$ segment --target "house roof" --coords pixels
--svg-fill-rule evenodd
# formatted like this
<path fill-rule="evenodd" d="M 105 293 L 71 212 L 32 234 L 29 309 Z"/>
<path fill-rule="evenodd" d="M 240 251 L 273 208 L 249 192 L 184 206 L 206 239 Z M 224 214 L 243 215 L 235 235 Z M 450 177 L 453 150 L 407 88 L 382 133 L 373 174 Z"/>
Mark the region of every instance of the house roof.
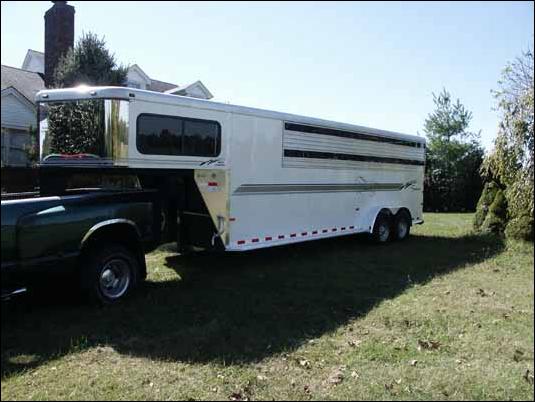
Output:
<path fill-rule="evenodd" d="M 134 70 L 144 78 L 149 84 L 147 88 L 149 90 L 157 92 L 179 94 L 185 95 L 188 93 L 188 89 L 192 89 L 194 87 L 200 88 L 202 92 L 206 95 L 207 99 L 214 97 L 209 90 L 199 81 L 185 85 L 180 85 L 153 79 L 151 79 L 136 63 L 128 67 Z M 44 53 L 29 48 L 28 50 L 21 69 L 16 69 L 31 74 L 42 74 L 40 73 L 35 73 L 28 70 L 31 58 L 37 58 L 42 64 L 44 69 Z M 25 96 L 32 95 L 28 98 L 33 101 L 36 90 L 35 90 L 30 94 L 26 92 L 22 89 L 15 85 L 12 85 L 18 89 Z M 8 84 L 4 87 L 4 71 L 2 68 L 2 89 L 11 85 Z M 25 80 L 21 76 L 20 80 Z M 33 86 L 30 82 L 28 85 Z"/>
<path fill-rule="evenodd" d="M 159 92 L 164 92 L 174 88 L 178 87 L 178 85 L 165 82 L 157 80 L 151 79 L 151 81 L 150 85 L 148 89 L 152 91 Z"/>
<path fill-rule="evenodd" d="M 4 65 L 1 65 L 1 89 L 3 90 L 10 87 L 13 87 L 33 104 L 34 102 L 35 94 L 41 90 L 46 88 L 42 76 L 38 73 Z"/>
<path fill-rule="evenodd" d="M 206 99 L 211 99 L 214 97 L 211 93 L 206 87 L 199 79 L 195 82 L 181 87 L 179 86 L 165 91 L 166 94 L 168 94 L 187 95 L 189 91 L 195 87 L 199 89 L 200 89 L 200 91 L 204 93 Z"/>

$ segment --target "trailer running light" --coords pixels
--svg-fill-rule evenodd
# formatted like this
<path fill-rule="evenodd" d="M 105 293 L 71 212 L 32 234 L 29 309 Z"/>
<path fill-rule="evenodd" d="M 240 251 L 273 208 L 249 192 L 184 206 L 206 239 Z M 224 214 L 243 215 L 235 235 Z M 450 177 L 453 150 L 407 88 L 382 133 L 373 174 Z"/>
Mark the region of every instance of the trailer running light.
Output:
<path fill-rule="evenodd" d="M 216 182 L 208 182 L 208 186 L 211 187 L 217 187 L 218 185 L 218 183 Z"/>
<path fill-rule="evenodd" d="M 293 238 L 294 239 L 298 237 L 298 235 L 302 237 L 307 237 L 310 239 L 316 236 L 319 238 L 327 237 L 331 237 L 334 235 L 329 235 L 330 232 L 337 232 L 342 231 L 347 232 L 343 234 L 350 234 L 356 232 L 356 227 L 354 225 L 350 226 L 336 227 L 328 229 L 320 229 L 295 233 L 293 233 L 286 235 L 280 234 L 276 236 L 268 236 L 253 238 L 249 240 L 240 240 L 235 243 L 240 246 L 248 243 L 257 243 L 261 244 L 265 242 L 269 242 L 273 241 L 282 240 L 289 238 Z M 235 218 L 229 218 L 229 220 L 235 220 Z"/>

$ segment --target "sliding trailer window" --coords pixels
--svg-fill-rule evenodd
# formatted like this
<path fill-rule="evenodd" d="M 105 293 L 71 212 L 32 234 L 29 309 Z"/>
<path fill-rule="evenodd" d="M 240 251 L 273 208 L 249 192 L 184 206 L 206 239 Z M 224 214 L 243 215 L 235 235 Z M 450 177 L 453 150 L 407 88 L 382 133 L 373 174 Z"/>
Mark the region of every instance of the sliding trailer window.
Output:
<path fill-rule="evenodd" d="M 215 157 L 220 154 L 221 146 L 221 125 L 216 121 L 196 119 L 173 116 L 150 114 L 140 114 L 137 119 L 137 127 L 136 142 L 138 151 L 143 154 L 156 155 L 195 156 Z"/>

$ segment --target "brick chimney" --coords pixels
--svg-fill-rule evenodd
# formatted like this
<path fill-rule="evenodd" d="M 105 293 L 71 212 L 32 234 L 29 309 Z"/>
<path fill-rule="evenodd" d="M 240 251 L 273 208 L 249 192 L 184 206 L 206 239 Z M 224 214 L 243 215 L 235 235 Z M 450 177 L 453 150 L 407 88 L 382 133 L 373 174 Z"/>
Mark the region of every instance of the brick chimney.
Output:
<path fill-rule="evenodd" d="M 55 4 L 46 12 L 44 17 L 45 21 L 45 86 L 50 88 L 54 84 L 53 80 L 54 72 L 61 56 L 65 54 L 74 44 L 74 18 L 75 10 L 73 6 L 67 5 L 67 1 L 51 1 Z"/>

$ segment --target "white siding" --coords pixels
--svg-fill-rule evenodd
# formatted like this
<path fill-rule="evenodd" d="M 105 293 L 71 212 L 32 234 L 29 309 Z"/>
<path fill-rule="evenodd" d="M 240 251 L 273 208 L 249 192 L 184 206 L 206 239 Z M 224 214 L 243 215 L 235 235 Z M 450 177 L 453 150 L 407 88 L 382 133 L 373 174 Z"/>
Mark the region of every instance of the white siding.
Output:
<path fill-rule="evenodd" d="M 41 57 L 33 56 L 28 63 L 27 67 L 24 69 L 35 72 L 44 73 L 44 57 Z"/>
<path fill-rule="evenodd" d="M 207 98 L 205 93 L 204 92 L 199 86 L 195 85 L 195 86 L 188 87 L 186 91 L 187 95 L 193 97 L 202 99 L 206 99 Z"/>
<path fill-rule="evenodd" d="M 1 102 L 1 127 L 22 128 L 28 128 L 31 126 L 36 127 L 36 112 L 26 104 L 22 102 L 12 94 L 3 95 Z"/>
<path fill-rule="evenodd" d="M 146 89 L 148 84 L 141 74 L 140 74 L 132 68 L 131 67 L 128 71 L 127 76 L 127 82 L 129 86 L 135 87 L 141 89 Z"/>

